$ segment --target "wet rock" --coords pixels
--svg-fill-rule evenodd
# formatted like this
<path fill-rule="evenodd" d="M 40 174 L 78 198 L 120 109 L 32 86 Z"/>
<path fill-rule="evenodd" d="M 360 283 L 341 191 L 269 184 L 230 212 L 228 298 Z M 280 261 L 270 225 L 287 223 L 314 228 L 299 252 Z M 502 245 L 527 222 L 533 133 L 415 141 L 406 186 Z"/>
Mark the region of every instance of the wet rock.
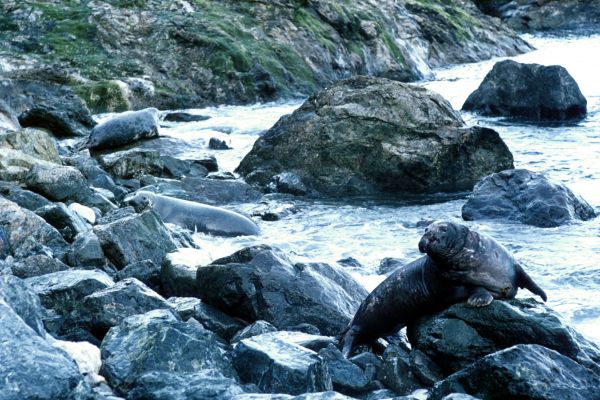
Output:
<path fill-rule="evenodd" d="M 523 64 L 510 60 L 497 62 L 486 76 L 478 89 L 469 95 L 462 108 L 467 111 L 474 111 L 484 115 L 514 117 L 536 120 L 558 120 L 579 119 L 585 117 L 587 110 L 586 106 L 587 102 L 575 81 L 564 67 L 556 65 L 550 66 L 545 66 L 537 64 Z"/>
<path fill-rule="evenodd" d="M 353 400 L 354 398 L 349 397 L 339 393 L 332 391 L 328 391 L 324 392 L 312 393 L 307 393 L 296 396 L 289 395 L 285 394 L 278 394 L 250 393 L 242 394 L 235 396 L 235 400 Z"/>
<path fill-rule="evenodd" d="M 25 178 L 25 183 L 28 189 L 39 193 L 53 201 L 82 200 L 90 196 L 91 192 L 84 177 L 79 170 L 73 167 L 65 166 L 48 166 L 34 165 Z"/>
<path fill-rule="evenodd" d="M 193 320 L 186 322 L 179 320 L 170 310 L 154 310 L 145 314 L 133 316 L 126 319 L 118 326 L 111 328 L 102 343 L 101 350 L 103 364 L 100 372 L 118 393 L 124 395 L 134 386 L 136 381 L 145 374 L 150 372 L 195 373 L 209 369 L 214 369 L 229 378 L 235 378 L 236 374 L 226 359 L 215 335 Z"/>
<path fill-rule="evenodd" d="M 501 219 L 500 220 L 521 222 L 525 224 L 541 227 L 554 227 L 562 225 L 576 219 L 583 220 L 589 220 L 596 216 L 594 209 L 583 199 L 561 183 L 550 180 L 545 175 L 536 173 L 523 169 L 514 169 L 500 172 L 486 177 L 477 183 L 472 193 L 462 209 L 463 219 L 468 220 Z"/>
<path fill-rule="evenodd" d="M 256 383 L 262 392 L 285 393 L 296 395 L 307 392 L 315 392 L 332 389 L 331 378 L 323 361 L 316 353 L 293 343 L 289 343 L 270 333 L 244 339 L 236 343 L 232 353 L 233 363 L 243 383 Z"/>
<path fill-rule="evenodd" d="M 215 399 L 233 399 L 237 394 L 245 393 L 243 389 L 234 379 L 225 377 L 221 374 L 215 371 L 209 370 L 205 370 L 194 373 L 149 372 L 136 380 L 134 389 L 129 392 L 127 398 L 131 400 L 192 400 Z"/>
<path fill-rule="evenodd" d="M 235 175 L 231 172 L 227 171 L 216 171 L 218 172 L 213 172 L 209 173 L 206 177 L 209 179 L 224 180 L 234 180 L 236 179 Z"/>
<path fill-rule="evenodd" d="M 443 397 L 442 400 L 481 400 L 477 397 L 476 397 L 463 393 L 453 393 Z"/>
<path fill-rule="evenodd" d="M 21 208 L 15 203 L 0 197 L 0 224 L 6 232 L 10 246 L 11 254 L 15 254 L 20 252 L 20 247 L 27 245 L 28 240 L 33 240 L 36 244 L 46 246 L 50 249 L 55 256 L 61 258 L 66 252 L 68 247 L 67 243 L 57 230 L 31 211 Z"/>
<path fill-rule="evenodd" d="M 193 232 L 187 229 L 175 224 L 169 223 L 164 224 L 168 229 L 174 242 L 175 242 L 178 248 L 183 248 L 200 249 L 200 246 L 196 242 L 193 237 Z"/>
<path fill-rule="evenodd" d="M 207 329 L 215 333 L 225 340 L 229 342 L 235 334 L 243 328 L 244 328 L 245 324 L 238 320 L 231 317 L 217 309 L 207 304 L 200 303 L 195 305 L 191 317 L 192 317 L 199 322 Z"/>
<path fill-rule="evenodd" d="M 205 302 L 218 308 L 230 315 L 248 321 L 265 320 L 280 328 L 306 323 L 314 324 L 324 334 L 335 335 L 345 327 L 357 308 L 361 299 L 367 296 L 366 290 L 347 273 L 340 268 L 325 264 L 313 263 L 307 264 L 293 263 L 279 250 L 264 245 L 246 248 L 230 256 L 217 260 L 209 265 L 197 269 L 197 293 Z"/>
<path fill-rule="evenodd" d="M 188 122 L 198 122 L 205 121 L 211 118 L 208 116 L 198 115 L 185 112 L 181 111 L 177 111 L 175 112 L 168 112 L 163 114 L 162 119 L 169 122 L 181 122 L 179 123 Z"/>
<path fill-rule="evenodd" d="M 444 377 L 442 370 L 426 355 L 422 352 L 418 350 L 414 350 L 410 352 L 410 363 L 413 374 L 417 377 L 420 382 L 426 386 L 433 386 L 437 382 L 443 379 Z"/>
<path fill-rule="evenodd" d="M 95 150 L 110 149 L 116 148 L 136 141 L 142 139 L 154 138 L 159 136 L 158 121 L 158 110 L 154 108 L 149 108 L 143 110 L 118 114 L 103 122 L 94 127 L 90 133 L 89 140 L 87 144 L 88 148 Z"/>
<path fill-rule="evenodd" d="M 347 257 L 336 261 L 338 264 L 344 267 L 349 268 L 363 268 L 362 264 L 359 261 L 352 257 Z"/>
<path fill-rule="evenodd" d="M 385 386 L 391 389 L 398 394 L 407 395 L 420 386 L 418 381 L 415 376 L 411 367 L 409 352 L 397 346 L 391 345 L 385 351 L 383 355 L 383 361 L 377 373 L 378 379 L 385 384 Z"/>
<path fill-rule="evenodd" d="M 208 147 L 213 150 L 228 150 L 232 148 L 224 141 L 217 138 L 212 137 L 209 141 Z"/>
<path fill-rule="evenodd" d="M 469 365 L 485 355 L 519 344 L 538 344 L 557 351 L 583 365 L 596 371 L 600 371 L 600 349 L 567 326 L 562 323 L 557 313 L 532 299 L 521 300 L 514 299 L 507 301 L 494 301 L 488 306 L 480 308 L 473 308 L 463 304 L 455 304 L 446 310 L 431 316 L 423 317 L 414 324 L 409 326 L 407 332 L 411 345 L 428 356 L 447 373 L 452 373 Z"/>
<path fill-rule="evenodd" d="M 532 344 L 528 345 L 518 345 L 489 355 L 477 361 L 439 383 L 434 388 L 431 399 L 441 399 L 444 395 L 455 392 L 464 392 L 482 398 L 521 398 L 545 400 L 572 399 L 600 399 L 600 394 L 597 389 L 600 384 L 600 377 L 594 374 L 571 359 L 540 345 Z"/>
<path fill-rule="evenodd" d="M 167 254 L 162 261 L 160 275 L 162 287 L 164 292 L 167 297 L 175 296 L 182 297 L 192 297 L 198 294 L 196 280 L 196 276 L 198 267 L 194 265 L 190 265 L 179 261 L 177 253 L 172 254 Z"/>
<path fill-rule="evenodd" d="M 267 322 L 262 320 L 259 320 L 247 326 L 241 330 L 237 332 L 231 340 L 231 343 L 234 343 L 244 339 L 263 334 L 268 333 L 275 332 L 278 330 L 274 326 Z"/>
<path fill-rule="evenodd" d="M 293 204 L 280 204 L 276 202 L 268 202 L 263 204 L 262 204 L 256 209 L 252 212 L 252 216 L 256 216 L 260 217 L 264 221 L 278 221 L 289 216 L 300 212 L 299 208 Z"/>
<path fill-rule="evenodd" d="M 285 330 L 289 331 L 300 332 L 312 335 L 320 335 L 321 333 L 319 329 L 315 326 L 311 324 L 306 323 L 302 323 L 300 324 L 286 327 Z"/>
<path fill-rule="evenodd" d="M 105 257 L 99 240 L 93 232 L 89 231 L 77 235 L 67 255 L 67 260 L 72 267 L 79 269 L 102 269 L 107 265 L 107 261 Z"/>
<path fill-rule="evenodd" d="M 294 173 L 307 188 L 332 196 L 387 193 L 420 193 L 451 192 L 471 189 L 477 180 L 491 173 L 511 168 L 513 164 L 512 155 L 496 131 L 480 127 L 466 127 L 459 115 L 445 99 L 426 89 L 384 79 L 359 76 L 343 80 L 311 97 L 291 115 L 282 117 L 269 131 L 259 138 L 250 152 L 242 161 L 236 171 L 245 177 L 248 182 L 264 189 L 277 174 Z"/>
<path fill-rule="evenodd" d="M 44 254 L 34 254 L 27 257 L 16 260 L 11 266 L 11 271 L 16 276 L 23 279 L 52 273 L 69 269 L 68 265 L 50 255 Z"/>
<path fill-rule="evenodd" d="M 46 129 L 54 135 L 58 137 L 68 137 L 87 136 L 92 128 L 94 127 L 95 123 L 86 107 L 83 105 L 74 110 L 68 108 L 63 104 L 58 105 L 38 104 L 35 105 L 18 116 L 19 122 L 23 127 L 33 127 Z"/>
<path fill-rule="evenodd" d="M 209 155 L 202 158 L 194 160 L 194 163 L 196 163 L 204 167 L 209 172 L 217 172 L 219 169 L 217 161 L 215 156 L 213 155 Z"/>
<path fill-rule="evenodd" d="M 107 224 L 94 227 L 94 232 L 100 241 L 104 254 L 119 270 L 129 264 L 148 259 L 157 264 L 161 264 L 165 254 L 176 249 L 176 245 L 160 218 L 154 211 L 149 210 L 139 214 L 128 216 Z M 135 231 L 135 235 L 130 234 Z"/>
<path fill-rule="evenodd" d="M 51 202 L 44 197 L 38 194 L 22 188 L 18 186 L 10 184 L 0 186 L 0 194 L 9 200 L 28 210 L 33 211 L 41 207 L 51 204 Z"/>
<path fill-rule="evenodd" d="M 107 331 L 112 327 L 118 325 L 126 318 L 133 315 L 142 314 L 152 310 L 161 309 L 169 309 L 170 307 L 164 298 L 149 288 L 141 282 L 134 278 L 128 278 L 118 282 L 111 286 L 97 291 L 85 297 L 78 306 L 78 310 L 81 319 L 85 324 L 97 337 L 102 338 Z"/>
<path fill-rule="evenodd" d="M 328 369 L 332 380 L 334 390 L 349 394 L 365 392 L 368 387 L 369 381 L 363 372 L 360 367 L 346 359 L 342 354 L 333 344 L 322 350 L 317 354 L 322 358 Z"/>
<path fill-rule="evenodd" d="M 132 263 L 124 267 L 124 268 L 117 272 L 116 279 L 119 281 L 129 278 L 135 278 L 142 282 L 157 293 L 162 293 L 162 286 L 160 278 L 160 273 L 161 267 L 150 260 L 143 260 L 141 261 Z"/>
<path fill-rule="evenodd" d="M 41 217 L 58 230 L 68 242 L 73 242 L 76 236 L 92 229 L 79 215 L 72 211 L 63 203 L 57 203 L 41 207 L 34 212 Z"/>
<path fill-rule="evenodd" d="M 305 184 L 303 183 L 301 178 L 296 174 L 288 172 L 283 172 L 272 177 L 271 181 L 268 185 L 269 191 L 282 193 L 286 193 L 298 196 L 303 196 L 308 194 L 308 190 Z"/>
<path fill-rule="evenodd" d="M 36 333 L 41 337 L 45 337 L 46 333 L 42 321 L 42 308 L 39 297 L 22 279 L 8 275 L 0 275 L 0 300 L 9 307 Z"/>
<path fill-rule="evenodd" d="M 91 395 L 91 390 L 80 373 L 76 363 L 63 351 L 53 346 L 23 321 L 20 317 L 4 300 L 0 299 L 0 353 L 0 379 L 2 383 L 2 399 L 54 399 L 77 400 L 87 398 Z"/>
<path fill-rule="evenodd" d="M 279 331 L 269 334 L 269 337 L 276 338 L 285 342 L 295 344 L 303 347 L 318 353 L 319 351 L 337 343 L 335 337 L 331 336 L 323 336 L 315 334 L 306 333 L 301 331 Z"/>
<path fill-rule="evenodd" d="M 403 397 L 397 397 L 397 395 L 392 391 L 388 389 L 380 389 L 370 393 L 370 394 L 364 397 L 364 400 L 383 400 L 399 398 L 397 399 L 403 399 Z"/>
<path fill-rule="evenodd" d="M 391 274 L 395 270 L 400 267 L 407 264 L 404 260 L 397 258 L 390 257 L 386 257 L 380 261 L 378 269 L 378 274 L 384 275 Z"/>

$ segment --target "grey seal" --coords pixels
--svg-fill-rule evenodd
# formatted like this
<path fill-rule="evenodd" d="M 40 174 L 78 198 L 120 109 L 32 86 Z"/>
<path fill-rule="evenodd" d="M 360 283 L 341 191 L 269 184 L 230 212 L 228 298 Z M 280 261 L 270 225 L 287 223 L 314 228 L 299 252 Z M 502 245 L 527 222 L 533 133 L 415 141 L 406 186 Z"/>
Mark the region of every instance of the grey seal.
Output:
<path fill-rule="evenodd" d="M 154 138 L 159 136 L 158 123 L 158 117 L 159 111 L 154 108 L 148 108 L 142 110 L 130 112 L 125 112 L 117 115 L 95 126 L 92 130 L 87 140 L 80 145 L 80 147 L 86 147 L 92 150 L 100 150 L 120 147 L 141 139 L 147 139 Z"/>
<path fill-rule="evenodd" d="M 489 304 L 495 299 L 509 299 L 514 298 L 519 288 L 526 288 L 546 301 L 547 297 L 545 293 L 522 268 L 506 248 L 490 236 L 471 230 L 466 226 L 458 223 L 447 221 L 439 221 L 429 225 L 419 243 L 419 250 L 432 258 L 439 267 L 443 277 L 451 281 L 471 288 L 471 294 L 467 301 L 470 306 L 484 306 Z"/>
<path fill-rule="evenodd" d="M 259 227 L 249 218 L 229 210 L 204 204 L 179 199 L 157 194 L 147 191 L 138 191 L 134 196 L 124 199 L 138 211 L 149 208 L 153 209 L 160 215 L 164 222 L 173 223 L 193 231 L 197 231 L 222 236 L 232 236 L 255 235 L 260 233 Z"/>

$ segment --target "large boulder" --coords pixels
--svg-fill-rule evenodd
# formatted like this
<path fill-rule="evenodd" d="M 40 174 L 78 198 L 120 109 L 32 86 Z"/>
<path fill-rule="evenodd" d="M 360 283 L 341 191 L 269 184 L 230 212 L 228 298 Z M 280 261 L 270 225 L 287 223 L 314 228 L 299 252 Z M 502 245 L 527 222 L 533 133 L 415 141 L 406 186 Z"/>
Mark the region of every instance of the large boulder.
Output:
<path fill-rule="evenodd" d="M 432 391 L 431 400 L 441 400 L 445 395 L 456 392 L 463 392 L 484 399 L 518 399 L 545 400 L 596 400 L 600 399 L 600 377 L 579 364 L 555 351 L 539 345 L 532 344 L 528 345 L 518 345 L 489 355 L 477 361 L 437 384 Z"/>
<path fill-rule="evenodd" d="M 94 150 L 111 149 L 132 143 L 141 139 L 147 139 L 159 136 L 158 115 L 158 110 L 154 108 L 149 108 L 142 110 L 118 114 L 95 126 L 90 133 L 89 140 L 86 147 Z"/>
<path fill-rule="evenodd" d="M 58 164 L 62 164 L 59 156 L 55 140 L 42 130 L 28 128 L 16 131 L 0 132 L 0 148 L 5 149 L 19 150 L 26 154 L 42 160 Z"/>
<path fill-rule="evenodd" d="M 98 238 L 106 256 L 116 267 L 120 269 L 131 263 L 148 260 L 160 265 L 165 255 L 177 247 L 159 216 L 151 209 L 139 214 L 130 215 L 107 224 L 94 227 L 94 232 Z"/>
<path fill-rule="evenodd" d="M 331 390 L 332 386 L 331 378 L 323 360 L 313 351 L 292 342 L 286 341 L 276 334 L 267 333 L 241 340 L 235 344 L 232 354 L 233 363 L 243 383 L 255 383 L 261 391 L 269 393 L 285 393 L 297 395 L 307 392 L 317 392 L 325 390 Z"/>
<path fill-rule="evenodd" d="M 487 74 L 477 90 L 471 93 L 463 105 L 462 109 L 468 111 L 474 111 L 483 115 L 513 117 L 537 120 L 561 120 L 578 119 L 584 117 L 587 112 L 587 101 L 581 92 L 576 82 L 564 67 L 556 65 L 546 66 L 535 64 L 524 64 L 511 60 L 505 60 L 495 64 L 491 71 Z"/>
<path fill-rule="evenodd" d="M 41 217 L 58 230 L 68 242 L 73 242 L 76 236 L 91 230 L 91 226 L 86 223 L 78 214 L 69 208 L 63 203 L 56 203 L 44 206 L 36 210 L 35 213 Z"/>
<path fill-rule="evenodd" d="M 413 348 L 422 351 L 432 359 L 447 373 L 452 373 L 469 365 L 485 355 L 519 344 L 537 344 L 556 351 L 582 365 L 600 373 L 600 349 L 575 331 L 562 323 L 558 314 L 546 306 L 531 299 L 522 300 L 514 299 L 507 301 L 494 301 L 488 306 L 481 308 L 469 307 L 466 303 L 456 304 L 437 314 L 423 317 L 408 327 L 407 334 Z"/>
<path fill-rule="evenodd" d="M 471 189 L 477 180 L 491 173 L 513 167 L 512 155 L 496 131 L 480 127 L 467 128 L 459 115 L 444 98 L 426 89 L 385 79 L 358 76 L 341 81 L 311 97 L 290 116 L 284 116 L 268 132 L 258 139 L 250 153 L 243 159 L 237 170 L 250 182 L 264 188 L 278 175 L 285 172 L 294 174 L 309 188 L 328 195 L 341 196 L 352 194 L 449 192 Z"/>
<path fill-rule="evenodd" d="M 587 220 L 594 218 L 596 214 L 593 208 L 583 199 L 574 193 L 562 183 L 552 181 L 544 175 L 523 169 L 512 169 L 490 175 L 478 182 L 469 198 L 462 208 L 462 216 L 466 221 L 489 219 L 498 219 L 508 221 L 517 221 L 526 224 L 541 227 L 554 227 L 562 225 L 576 219 Z"/>
<path fill-rule="evenodd" d="M 58 137 L 67 137 L 86 136 L 95 123 L 86 107 L 82 105 L 79 109 L 72 109 L 66 108 L 64 104 L 55 105 L 37 104 L 19 115 L 18 120 L 22 127 L 34 127 L 46 129 Z"/>
<path fill-rule="evenodd" d="M 79 170 L 73 167 L 67 166 L 43 165 L 34 165 L 25 178 L 25 183 L 28 189 L 39 193 L 53 201 L 82 200 L 86 199 L 92 194 L 86 180 Z"/>
<path fill-rule="evenodd" d="M 24 322 L 40 336 L 43 337 L 46 335 L 42 320 L 42 308 L 39 297 L 35 292 L 20 279 L 9 275 L 2 275 L 0 278 L 0 300 L 5 302 Z"/>
<path fill-rule="evenodd" d="M 147 313 L 126 318 L 121 324 L 110 329 L 101 345 L 102 364 L 101 373 L 119 393 L 125 394 L 134 387 L 137 379 L 150 372 L 195 373 L 210 369 L 216 370 L 226 377 L 235 378 L 236 374 L 226 358 L 223 350 L 216 336 L 193 320 L 186 322 L 181 321 L 170 310 L 155 310 Z"/>
<path fill-rule="evenodd" d="M 367 296 L 367 291 L 341 268 L 320 263 L 294 263 L 280 251 L 265 245 L 246 248 L 230 256 L 215 261 L 210 265 L 199 267 L 197 271 L 197 285 L 198 297 L 230 315 L 251 322 L 258 320 L 264 320 L 282 329 L 305 323 L 313 324 L 324 334 L 335 335 L 343 329 L 354 314 L 360 303 Z"/>

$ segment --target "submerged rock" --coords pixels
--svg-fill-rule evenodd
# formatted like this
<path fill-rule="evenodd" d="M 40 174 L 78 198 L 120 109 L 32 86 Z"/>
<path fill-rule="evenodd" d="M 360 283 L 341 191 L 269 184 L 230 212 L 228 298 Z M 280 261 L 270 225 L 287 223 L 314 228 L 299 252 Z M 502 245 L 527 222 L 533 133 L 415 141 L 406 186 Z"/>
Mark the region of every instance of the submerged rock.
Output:
<path fill-rule="evenodd" d="M 524 169 L 514 169 L 500 172 L 486 177 L 476 184 L 472 194 L 462 208 L 462 218 L 468 221 L 490 219 L 498 219 L 508 221 L 517 221 L 526 224 L 541 227 L 554 227 L 562 225 L 576 219 L 583 220 L 589 220 L 596 216 L 594 209 L 583 199 L 574 193 L 562 183 L 552 181 L 542 174 L 535 173 Z"/>
<path fill-rule="evenodd" d="M 537 120 L 560 120 L 579 119 L 585 117 L 587 110 L 587 101 L 581 92 L 576 82 L 564 67 L 556 65 L 550 66 L 545 66 L 537 64 L 523 64 L 508 59 L 495 64 L 491 71 L 487 74 L 477 90 L 470 94 L 462 107 L 463 110 L 477 112 L 483 115 L 513 117 Z"/>
<path fill-rule="evenodd" d="M 439 400 L 447 394 L 455 392 L 465 392 L 483 399 L 498 399 L 521 398 L 537 400 L 561 400 L 565 399 L 582 400 L 600 400 L 600 393 L 598 389 L 600 385 L 600 377 L 579 364 L 555 351 L 536 344 L 525 345 L 521 344 L 489 355 L 478 360 L 464 369 L 450 376 L 436 385 L 433 390 L 430 399 Z"/>
<path fill-rule="evenodd" d="M 480 127 L 467 128 L 457 112 L 440 96 L 426 89 L 380 78 L 354 77 L 342 81 L 310 98 L 290 116 L 284 116 L 266 133 L 258 139 L 250 153 L 243 159 L 237 170 L 251 183 L 264 188 L 280 173 L 293 173 L 308 188 L 333 196 L 385 193 L 416 193 L 451 192 L 471 189 L 477 180 L 490 173 L 513 167 L 512 155 L 496 131 Z"/>
<path fill-rule="evenodd" d="M 246 248 L 230 256 L 215 261 L 210 265 L 199 267 L 197 271 L 197 295 L 207 303 L 214 306 L 232 316 L 251 322 L 263 319 L 281 329 L 303 323 L 315 325 L 323 334 L 334 335 L 339 333 L 353 316 L 361 301 L 367 294 L 366 290 L 352 278 L 349 274 L 339 267 L 316 263 L 307 264 L 293 263 L 279 250 L 264 245 Z"/>

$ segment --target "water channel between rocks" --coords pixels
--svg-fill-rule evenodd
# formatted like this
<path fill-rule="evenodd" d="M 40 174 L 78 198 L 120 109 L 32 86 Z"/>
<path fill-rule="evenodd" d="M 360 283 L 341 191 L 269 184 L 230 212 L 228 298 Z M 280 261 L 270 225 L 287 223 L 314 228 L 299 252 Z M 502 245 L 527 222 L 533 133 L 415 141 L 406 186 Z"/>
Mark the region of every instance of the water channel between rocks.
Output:
<path fill-rule="evenodd" d="M 417 242 L 423 231 L 419 222 L 438 219 L 460 219 L 460 211 L 467 193 L 455 195 L 437 195 L 406 200 L 354 199 L 336 200 L 302 199 L 272 194 L 265 198 L 272 205 L 293 205 L 300 211 L 275 222 L 257 221 L 262 231 L 260 237 L 222 238 L 196 234 L 195 238 L 203 250 L 183 250 L 180 255 L 190 263 L 204 264 L 249 245 L 264 243 L 278 247 L 296 257 L 306 260 L 333 263 L 352 256 L 361 265 L 346 267 L 370 290 L 385 277 L 377 273 L 380 260 L 386 257 L 394 257 L 409 261 L 421 256 L 417 248 Z M 498 131 L 513 153 L 516 167 L 546 173 L 553 179 L 564 182 L 575 192 L 583 196 L 595 209 L 600 211 L 600 82 L 597 75 L 600 70 L 600 35 L 580 37 L 525 37 L 539 50 L 513 58 L 521 62 L 564 65 L 577 82 L 588 101 L 588 116 L 580 123 L 561 125 L 534 125 L 462 113 L 468 125 L 478 124 L 488 126 Z M 562 314 L 566 321 L 600 344 L 600 218 L 586 222 L 578 222 L 558 228 L 539 228 L 523 225 L 484 221 L 468 224 L 473 228 L 491 235 L 510 249 L 548 294 L 548 304 Z M 188 145 L 177 150 L 179 157 L 196 158 L 200 154 L 212 153 L 216 156 L 221 170 L 233 171 L 261 133 L 272 126 L 281 116 L 293 112 L 302 102 L 292 102 L 241 107 L 233 106 L 188 110 L 193 113 L 212 117 L 205 121 L 164 126 L 160 134 L 184 139 Z M 496 60 L 463 65 L 436 71 L 433 79 L 420 84 L 441 94 L 458 110 L 466 98 L 479 84 Z M 211 151 L 206 147 L 211 136 L 226 141 L 233 150 Z M 240 204 L 230 208 L 249 214 L 258 208 L 258 204 Z M 521 289 L 518 296 L 527 297 L 533 295 Z"/>

